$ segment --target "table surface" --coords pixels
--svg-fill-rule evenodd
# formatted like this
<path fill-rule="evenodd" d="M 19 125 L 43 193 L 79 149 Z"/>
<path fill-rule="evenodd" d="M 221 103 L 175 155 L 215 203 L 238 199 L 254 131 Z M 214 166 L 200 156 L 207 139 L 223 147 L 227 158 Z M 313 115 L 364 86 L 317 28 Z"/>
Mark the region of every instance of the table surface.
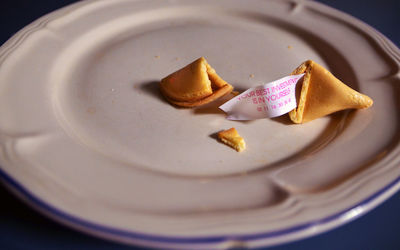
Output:
<path fill-rule="evenodd" d="M 56 223 L 39 214 L 14 197 L 5 187 L 0 184 L 0 197 L 2 201 L 0 208 L 0 249 L 140 249 L 144 248 L 126 246 L 96 238 L 77 232 Z M 400 249 L 400 191 L 373 210 L 359 218 L 336 229 L 313 237 L 298 241 L 269 248 L 271 250 L 330 249 L 387 249 Z M 356 17 L 375 28 L 391 40 L 399 47 L 400 43 L 400 33 L 398 29 L 400 22 L 400 0 L 374 0 L 360 1 L 338 0 L 317 0 Z M 41 16 L 77 0 L 0 0 L 0 45 L 20 29 Z"/>

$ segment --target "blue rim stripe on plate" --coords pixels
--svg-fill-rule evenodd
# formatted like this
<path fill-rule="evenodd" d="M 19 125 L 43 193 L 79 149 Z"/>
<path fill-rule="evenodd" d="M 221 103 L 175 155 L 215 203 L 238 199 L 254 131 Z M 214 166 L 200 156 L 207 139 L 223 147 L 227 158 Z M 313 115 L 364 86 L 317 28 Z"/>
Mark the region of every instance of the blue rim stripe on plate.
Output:
<path fill-rule="evenodd" d="M 396 185 L 400 183 L 400 176 L 398 177 L 380 190 L 358 203 L 344 210 L 324 218 L 297 225 L 284 229 L 268 232 L 263 232 L 250 234 L 214 236 L 192 237 L 173 237 L 147 234 L 124 230 L 102 225 L 85 220 L 64 212 L 61 210 L 47 203 L 32 193 L 21 184 L 6 173 L 6 171 L 0 168 L 0 180 L 3 180 L 9 188 L 13 189 L 24 197 L 29 205 L 33 205 L 39 208 L 43 214 L 49 214 L 62 220 L 89 230 L 119 237 L 164 243 L 175 243 L 179 244 L 190 243 L 220 243 L 229 240 L 260 240 L 288 235 L 306 230 L 316 226 L 320 226 L 332 222 L 341 218 L 354 209 L 368 205 L 383 195 Z M 344 219 L 342 224 L 361 215 L 365 214 L 366 210 L 349 219 Z M 326 6 L 320 3 L 313 2 L 313 4 L 326 7 Z M 354 18 L 349 16 L 345 15 L 349 18 Z"/>
<path fill-rule="evenodd" d="M 382 195 L 397 184 L 400 183 L 400 176 L 379 191 L 357 204 L 347 209 L 327 217 L 321 219 L 280 230 L 270 232 L 258 233 L 246 235 L 206 236 L 202 237 L 174 237 L 154 235 L 142 233 L 133 232 L 93 223 L 66 213 L 56 208 L 37 197 L 20 184 L 5 172 L 4 170 L 0 169 L 0 178 L 10 187 L 26 198 L 28 201 L 37 206 L 44 211 L 56 217 L 73 224 L 96 232 L 104 233 L 109 235 L 152 242 L 167 243 L 221 243 L 230 240 L 242 240 L 244 241 L 264 239 L 283 236 L 302 231 L 318 225 L 326 224 L 340 218 L 352 210 L 358 207 L 367 205 Z M 352 219 L 365 213 L 362 212 L 351 218 Z M 348 221 L 347 219 L 342 222 Z"/>

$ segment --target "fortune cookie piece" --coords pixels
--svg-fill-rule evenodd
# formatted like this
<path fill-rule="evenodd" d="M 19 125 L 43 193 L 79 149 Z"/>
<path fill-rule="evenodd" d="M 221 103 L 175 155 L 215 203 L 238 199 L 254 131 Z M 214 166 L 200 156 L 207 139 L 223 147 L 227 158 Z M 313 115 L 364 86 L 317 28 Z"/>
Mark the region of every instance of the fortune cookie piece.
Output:
<path fill-rule="evenodd" d="M 230 128 L 230 129 L 219 132 L 218 135 L 219 140 L 220 140 L 227 145 L 233 148 L 237 151 L 240 152 L 246 149 L 246 145 L 244 140 L 239 134 L 235 128 Z"/>
<path fill-rule="evenodd" d="M 300 93 L 296 93 L 297 103 L 298 103 L 297 108 L 289 112 L 290 119 L 295 123 L 304 123 L 327 115 L 341 110 L 350 109 L 362 109 L 370 107 L 374 102 L 371 98 L 352 89 L 338 79 L 325 68 L 311 60 L 302 63 L 302 64 L 292 72 L 292 75 L 305 74 L 302 83 Z"/>
<path fill-rule="evenodd" d="M 190 64 L 162 79 L 160 83 L 160 88 L 163 95 L 169 102 L 178 106 L 187 107 L 194 107 L 206 104 L 230 93 L 233 89 L 233 87 L 221 78 L 220 78 L 216 72 L 207 62 L 205 58 L 201 57 Z"/>

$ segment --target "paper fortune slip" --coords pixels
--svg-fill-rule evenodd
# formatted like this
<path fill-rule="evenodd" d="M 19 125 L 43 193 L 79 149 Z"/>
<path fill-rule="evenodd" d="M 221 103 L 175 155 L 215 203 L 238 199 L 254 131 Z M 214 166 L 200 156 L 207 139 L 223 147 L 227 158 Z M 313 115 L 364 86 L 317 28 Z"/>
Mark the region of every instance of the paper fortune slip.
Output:
<path fill-rule="evenodd" d="M 219 107 L 222 110 L 228 114 L 227 119 L 232 120 L 250 120 L 276 117 L 287 113 L 296 108 L 296 100 L 295 91 L 297 82 L 305 75 L 301 74 L 299 75 L 293 75 L 281 78 L 281 79 L 251 88 L 233 98 Z"/>

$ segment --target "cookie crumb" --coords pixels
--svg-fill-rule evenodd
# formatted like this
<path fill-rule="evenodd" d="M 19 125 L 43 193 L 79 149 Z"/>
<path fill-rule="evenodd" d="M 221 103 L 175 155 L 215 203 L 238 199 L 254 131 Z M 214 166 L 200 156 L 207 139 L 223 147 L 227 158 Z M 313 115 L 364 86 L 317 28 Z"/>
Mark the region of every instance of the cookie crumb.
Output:
<path fill-rule="evenodd" d="M 88 109 L 87 107 L 87 112 L 90 114 L 95 114 L 96 112 L 96 108 L 94 107 L 89 107 Z"/>
<path fill-rule="evenodd" d="M 240 152 L 246 149 L 246 144 L 243 138 L 240 136 L 235 128 L 231 128 L 227 130 L 224 130 L 218 133 L 218 139 L 227 145 L 233 148 L 237 151 Z"/>

